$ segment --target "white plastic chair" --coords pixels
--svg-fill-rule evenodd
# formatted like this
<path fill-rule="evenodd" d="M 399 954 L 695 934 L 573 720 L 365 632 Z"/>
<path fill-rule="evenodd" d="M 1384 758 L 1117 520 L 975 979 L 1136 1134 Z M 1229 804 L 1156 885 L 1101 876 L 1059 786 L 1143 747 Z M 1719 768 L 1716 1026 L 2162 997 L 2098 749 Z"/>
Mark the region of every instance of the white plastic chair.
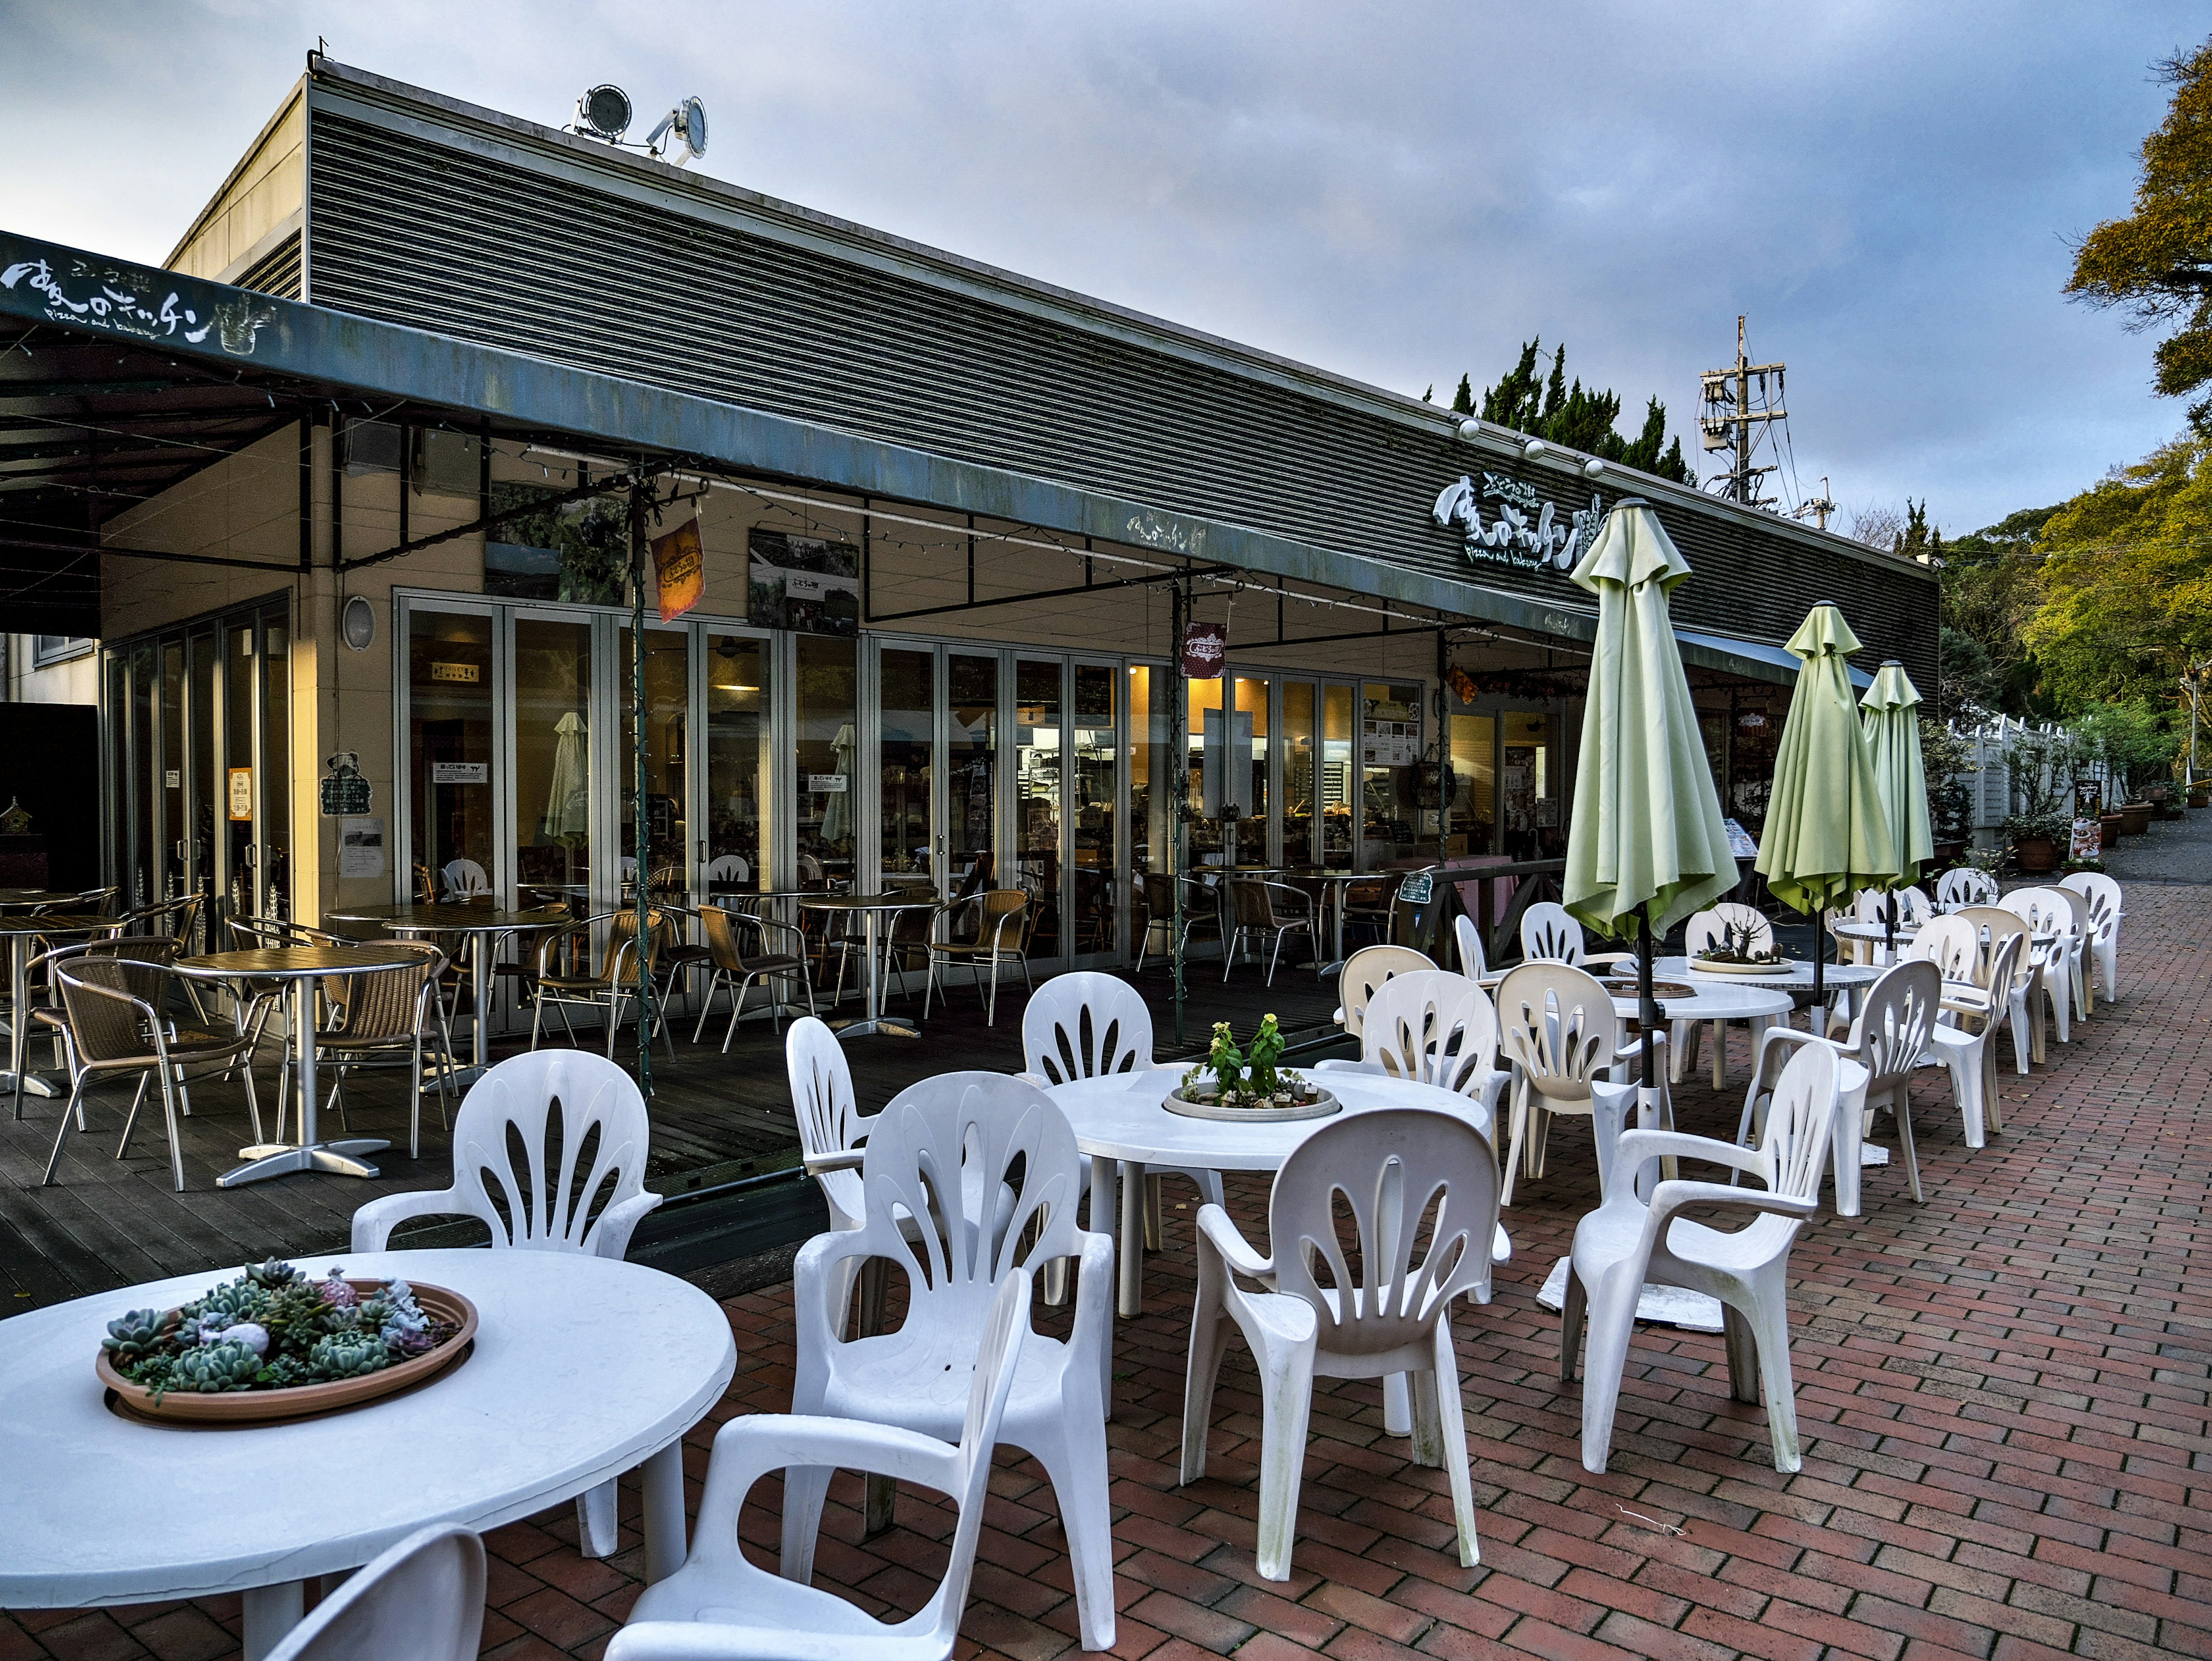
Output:
<path fill-rule="evenodd" d="M 2048 944 L 2032 946 L 2036 979 L 2028 994 L 2031 1037 L 2040 1058 L 2046 1012 L 2061 1043 L 2070 1043 L 2076 936 L 2075 916 L 2071 900 L 2062 890 L 2041 887 L 2016 889 L 1998 901 L 1998 908 L 2013 912 L 2027 923 L 2033 934 L 2053 936 Z"/>
<path fill-rule="evenodd" d="M 1486 1138 L 1494 1137 L 1498 1101 L 1510 1077 L 1497 1067 L 1499 1033 L 1497 1013 L 1487 995 L 1469 977 L 1441 970 L 1421 970 L 1397 976 L 1376 989 L 1364 1011 L 1361 1030 L 1362 1054 L 1358 1061 L 1329 1060 L 1317 1063 L 1314 1071 L 1357 1071 L 1430 1085 L 1471 1098 L 1483 1110 L 1475 1127 Z"/>
<path fill-rule="evenodd" d="M 1841 1039 L 1821 1038 L 1778 1025 L 1761 1037 L 1758 1062 L 1739 1122 L 1738 1145 L 1763 1142 L 1764 1104 L 1786 1069 L 1779 1062 L 1781 1050 L 1822 1045 L 1864 1068 L 1867 1077 L 1848 1091 L 1832 1141 L 1837 1213 L 1843 1217 L 1860 1215 L 1860 1150 L 1875 1109 L 1887 1109 L 1897 1122 L 1900 1156 L 1915 1202 L 1924 1202 L 1913 1135 L 1909 1088 L 1912 1074 L 1932 1044 L 1943 988 L 1936 965 L 1921 959 L 1893 965 L 1869 988 L 1849 1032 Z"/>
<path fill-rule="evenodd" d="M 708 883 L 748 883 L 750 879 L 750 864 L 741 856 L 732 853 L 715 857 L 708 864 L 704 875 Z"/>
<path fill-rule="evenodd" d="M 573 1252 L 622 1260 L 637 1222 L 664 1201 L 642 1187 L 651 1129 L 642 1096 L 628 1073 L 602 1056 L 581 1050 L 546 1050 L 514 1056 L 488 1069 L 463 1098 L 452 1132 L 454 1182 L 444 1190 L 399 1194 L 370 1201 L 354 1211 L 350 1245 L 355 1253 L 384 1250 L 394 1227 L 404 1220 L 432 1215 L 468 1215 L 487 1225 L 493 1247 Z M 616 1482 L 610 1481 L 577 1498 L 579 1529 L 585 1555 L 607 1556 L 617 1548 Z M 549 1162 L 549 1135 L 556 1119 L 561 1131 L 557 1169 Z M 595 1144 L 588 1170 L 578 1166 L 587 1141 Z"/>
<path fill-rule="evenodd" d="M 487 1582 L 486 1554 L 478 1536 L 461 1525 L 446 1523 L 419 1529 L 380 1555 L 324 1598 L 268 1652 L 265 1661 L 475 1661 L 481 1641 Z"/>
<path fill-rule="evenodd" d="M 1976 928 L 1961 916 L 1948 916 L 1933 920 L 1912 941 L 1906 958 L 1934 963 L 1943 982 L 1937 1024 L 1931 1031 L 1932 1049 L 1926 1060 L 1948 1068 L 1969 1147 L 1986 1147 L 1986 1130 L 2003 1129 L 1990 1037 L 2007 1017 L 2007 998 L 2014 954 L 2026 943 L 2024 935 L 2005 935 L 1985 957 Z"/>
<path fill-rule="evenodd" d="M 1803 1042 L 1776 1083 L 1762 1146 L 1753 1150 L 1686 1133 L 1633 1129 L 1620 1135 L 1603 1202 L 1576 1227 L 1562 1316 L 1560 1366 L 1562 1383 L 1572 1383 L 1587 1317 L 1588 1353 L 1583 1370 L 1582 1458 L 1584 1469 L 1602 1473 L 1607 1466 L 1621 1383 L 1644 1285 L 1683 1287 L 1722 1302 L 1730 1381 L 1735 1400 L 1755 1403 L 1764 1384 L 1776 1470 L 1790 1474 L 1802 1468 L 1789 1346 L 1787 1257 L 1799 1231 L 1817 1209 L 1818 1193 L 1838 1112 L 1838 1057 L 1826 1043 L 1797 1033 Z M 1706 1160 L 1751 1173 L 1765 1182 L 1765 1190 L 1680 1179 L 1657 1182 L 1647 1201 L 1637 1193 L 1638 1167 L 1661 1156 Z M 1753 1214 L 1743 1228 L 1726 1232 L 1677 1214 L 1692 1205 Z"/>
<path fill-rule="evenodd" d="M 2027 923 L 2018 913 L 2000 905 L 1966 907 L 1954 915 L 1974 925 L 1981 940 L 1984 966 L 1999 942 L 2008 937 L 2020 936 L 2020 945 L 2012 961 L 2012 982 L 2005 993 L 2013 1039 L 2017 1072 L 2023 1076 L 2030 1072 L 2031 1056 L 2041 1060 L 2040 1031 L 2030 1032 L 2030 995 L 2036 983 L 2037 968 Z"/>
<path fill-rule="evenodd" d="M 1424 1110 L 1376 1110 L 1329 1122 L 1295 1148 L 1275 1177 L 1269 1202 L 1269 1258 L 1256 1253 L 1219 1206 L 1200 1212 L 1199 1281 L 1186 1377 L 1181 1481 L 1188 1485 L 1204 1475 L 1214 1386 L 1233 1327 L 1245 1336 L 1260 1373 L 1263 1419 L 1256 1557 L 1261 1577 L 1280 1582 L 1290 1576 L 1315 1378 L 1384 1378 L 1400 1372 L 1413 1376 L 1413 1459 L 1444 1469 L 1453 1499 L 1459 1559 L 1468 1567 L 1480 1561 L 1458 1365 L 1449 1323 L 1453 1299 L 1464 1292 L 1488 1302 L 1492 1269 L 1486 1250 L 1498 1219 L 1497 1169 L 1492 1147 L 1462 1118 Z M 1348 1265 L 1336 1225 L 1347 1212 L 1358 1236 L 1358 1269 Z M 1425 1257 L 1411 1261 L 1425 1223 L 1430 1234 Z"/>
<path fill-rule="evenodd" d="M 1753 906 L 1723 901 L 1692 916 L 1686 926 L 1685 955 L 1693 959 L 1715 945 L 1723 943 L 1731 930 L 1740 938 L 1747 934 L 1753 951 L 1772 952 L 1774 939 L 1771 922 Z M 1711 1082 L 1716 1089 L 1726 1086 L 1726 1019 L 1717 1019 L 1706 1022 L 1680 1019 L 1672 1023 L 1673 1078 L 1679 1082 L 1695 1065 L 1701 1037 L 1709 1026 L 1712 1053 L 1711 1062 Z"/>
<path fill-rule="evenodd" d="M 2106 1001 L 2117 1002 L 2117 938 L 2119 922 L 2124 915 L 2120 886 L 2112 877 L 2100 873 L 2069 873 L 2059 885 L 2087 898 L 2090 910 L 2089 947 L 2104 984 Z"/>
<path fill-rule="evenodd" d="M 2001 891 L 1996 879 L 1990 873 L 1973 867 L 1961 866 L 1945 872 L 1938 880 L 1936 899 L 1940 907 L 1948 911 L 1970 905 L 1994 905 Z"/>
<path fill-rule="evenodd" d="M 2075 1019 L 2086 1019 L 2094 1013 L 2094 975 L 2090 968 L 2090 950 L 2095 930 L 2092 908 L 2087 897 L 2078 891 L 2063 885 L 2045 887 L 2041 891 L 2062 897 L 2073 913 L 2074 928 L 2069 941 L 2069 989 Z"/>
<path fill-rule="evenodd" d="M 1084 1646 L 1110 1649 L 1115 1634 L 1102 1354 L 1110 1341 L 1115 1258 L 1109 1236 L 1076 1226 L 1080 1176 L 1074 1135 L 1059 1109 L 1031 1083 L 1004 1074 L 957 1071 L 922 1080 L 896 1096 L 874 1121 L 862 1170 L 865 1214 L 860 1228 L 820 1235 L 802 1248 L 793 1266 L 797 1351 L 793 1411 L 864 1421 L 945 1439 L 959 1430 L 973 1367 L 1000 1285 L 1014 1270 L 1060 1257 L 1078 1257 L 1076 1304 L 1068 1342 L 1026 1334 L 1000 1439 L 1035 1456 L 1050 1479 L 1069 1544 Z M 887 1257 L 907 1275 L 909 1298 L 903 1323 L 890 1334 L 844 1339 L 842 1288 L 849 1283 L 846 1262 L 865 1257 Z M 782 1524 L 782 1573 L 797 1581 L 809 1579 L 830 1469 L 819 1464 L 787 1472 Z M 1006 1189 L 1015 1196 L 1006 1225 L 981 1230 L 979 1196 Z M 917 1242 L 902 1223 L 921 1223 Z"/>
<path fill-rule="evenodd" d="M 1340 1003 L 1334 1018 L 1349 1036 L 1359 1037 L 1364 1011 L 1375 989 L 1396 975 L 1438 967 L 1427 955 L 1408 947 L 1379 945 L 1360 948 L 1346 958 L 1340 973 Z"/>
<path fill-rule="evenodd" d="M 445 890 L 445 898 L 449 901 L 489 894 L 492 891 L 488 875 L 482 864 L 463 857 L 451 861 L 442 868 L 441 878 Z"/>
<path fill-rule="evenodd" d="M 857 1657 L 878 1661 L 950 1661 L 964 1609 L 980 1538 L 992 1459 L 1030 1338 L 1030 1275 L 1018 1269 L 1005 1275 L 982 1312 L 972 1352 L 959 1357 L 953 1373 L 963 1403 L 956 1416 L 958 1445 L 911 1431 L 848 1420 L 759 1414 L 730 1419 L 716 1434 L 689 1556 L 675 1573 L 645 1590 L 605 1651 L 607 1661 L 815 1661 Z M 805 1571 L 794 1575 L 787 1555 L 781 1578 L 749 1562 L 739 1546 L 738 1519 L 746 1494 L 763 1475 L 781 1469 L 787 1485 L 834 1467 L 854 1469 L 946 1494 L 958 1506 L 944 1575 L 929 1600 L 904 1622 L 880 1622 L 842 1597 L 804 1584 Z"/>
<path fill-rule="evenodd" d="M 1589 953 L 1582 925 L 1559 903 L 1547 901 L 1530 904 L 1522 914 L 1520 927 L 1520 940 L 1524 959 L 1530 962 L 1545 961 L 1565 963 L 1575 966 L 1633 964 L 1634 953 L 1624 952 Z"/>
<path fill-rule="evenodd" d="M 1469 978 L 1479 980 L 1488 973 L 1486 955 L 1477 923 L 1474 918 L 1462 912 L 1454 918 L 1455 936 L 1459 955 L 1460 971 Z"/>
<path fill-rule="evenodd" d="M 1583 970 L 1564 961 L 1526 962 L 1507 974 L 1497 990 L 1496 1007 L 1504 1053 L 1513 1068 L 1509 1148 L 1503 1171 L 1503 1203 L 1510 1206 L 1516 1171 L 1533 1180 L 1542 1176 L 1551 1116 L 1559 1114 L 1589 1117 L 1595 1112 L 1590 1086 L 1624 1057 L 1638 1053 L 1637 1045 L 1622 1046 L 1617 1012 L 1606 989 Z"/>

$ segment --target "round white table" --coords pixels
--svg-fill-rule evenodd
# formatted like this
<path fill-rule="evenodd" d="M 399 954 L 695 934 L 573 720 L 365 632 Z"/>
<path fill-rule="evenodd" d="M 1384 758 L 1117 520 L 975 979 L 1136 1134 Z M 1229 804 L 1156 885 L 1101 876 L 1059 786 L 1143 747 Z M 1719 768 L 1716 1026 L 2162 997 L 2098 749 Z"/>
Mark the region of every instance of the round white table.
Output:
<path fill-rule="evenodd" d="M 1148 1166 L 1273 1172 L 1310 1134 L 1346 1115 L 1381 1108 L 1430 1107 L 1469 1119 L 1486 1137 L 1495 1137 L 1488 1112 L 1473 1098 L 1434 1086 L 1336 1069 L 1308 1074 L 1342 1100 L 1342 1113 L 1288 1122 L 1240 1123 L 1194 1118 L 1169 1112 L 1163 1104 L 1188 1068 L 1169 1064 L 1142 1072 L 1097 1076 L 1051 1087 L 1047 1092 L 1066 1114 L 1080 1151 L 1091 1158 L 1091 1214 L 1093 1220 L 1115 1214 L 1118 1165 L 1128 1166 L 1119 1193 L 1118 1309 L 1123 1317 L 1133 1317 L 1142 1311 L 1144 1179 Z"/>
<path fill-rule="evenodd" d="M 1696 972 L 1686 958 L 1674 957 L 1655 959 L 1655 973 L 1662 978 L 1676 978 L 1701 988 L 1737 985 L 1792 994 L 1809 994 L 1814 984 L 1812 963 L 1796 959 L 1768 974 L 1717 975 Z M 1864 990 L 1886 972 L 1881 966 L 1832 962 L 1823 966 L 1823 991 L 1844 993 L 1850 1014 L 1855 1019 Z M 1724 1075 L 1717 1068 L 1714 1082 L 1719 1086 Z"/>
<path fill-rule="evenodd" d="M 107 1322 L 134 1308 L 176 1306 L 237 1275 L 216 1269 L 33 1310 L 0 1326 L 0 1608 L 86 1608 L 243 1592 L 246 1661 L 259 1661 L 301 1616 L 306 1579 L 356 1569 L 420 1526 L 453 1521 L 482 1531 L 526 1517 L 643 1465 L 647 1578 L 669 1574 L 686 1555 L 681 1439 L 724 1394 L 737 1357 L 728 1318 L 710 1297 L 683 1280 L 635 1264 L 564 1252 L 464 1249 L 344 1254 L 297 1262 L 313 1273 L 339 1263 L 349 1276 L 404 1277 L 459 1291 L 476 1302 L 481 1319 L 472 1354 L 437 1378 L 406 1392 L 322 1419 L 258 1427 L 181 1429 L 127 1417 L 110 1407 L 92 1366 Z"/>

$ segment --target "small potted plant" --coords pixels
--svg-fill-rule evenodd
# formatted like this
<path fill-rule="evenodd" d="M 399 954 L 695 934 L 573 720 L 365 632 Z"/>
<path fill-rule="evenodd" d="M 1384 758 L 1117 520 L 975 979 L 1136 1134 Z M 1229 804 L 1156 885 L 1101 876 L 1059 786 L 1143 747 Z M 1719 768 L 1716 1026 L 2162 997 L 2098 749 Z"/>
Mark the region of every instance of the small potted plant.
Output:
<path fill-rule="evenodd" d="M 2187 787 L 2186 805 L 2190 810 L 2202 810 L 2212 806 L 2212 782 L 2193 782 Z"/>
<path fill-rule="evenodd" d="M 1207 1058 L 1186 1072 L 1165 1104 L 1170 1110 L 1191 1117 L 1296 1119 L 1335 1112 L 1340 1105 L 1333 1095 L 1294 1070 L 1279 1066 L 1285 1043 L 1275 1015 L 1266 1015 L 1247 1046 L 1240 1049 L 1228 1022 L 1215 1023 Z"/>
<path fill-rule="evenodd" d="M 1750 973 L 1771 970 L 1784 961 L 1773 950 L 1759 950 L 1755 946 L 1756 934 L 1752 928 L 1726 925 L 1721 940 L 1710 945 L 1692 960 L 1692 968 L 1721 973 Z"/>
<path fill-rule="evenodd" d="M 2069 845 L 2072 819 L 2064 811 L 2046 811 L 2011 816 L 2002 822 L 2002 830 L 2012 845 L 2018 865 L 2023 873 L 2045 873 L 2057 869 L 2063 850 Z"/>

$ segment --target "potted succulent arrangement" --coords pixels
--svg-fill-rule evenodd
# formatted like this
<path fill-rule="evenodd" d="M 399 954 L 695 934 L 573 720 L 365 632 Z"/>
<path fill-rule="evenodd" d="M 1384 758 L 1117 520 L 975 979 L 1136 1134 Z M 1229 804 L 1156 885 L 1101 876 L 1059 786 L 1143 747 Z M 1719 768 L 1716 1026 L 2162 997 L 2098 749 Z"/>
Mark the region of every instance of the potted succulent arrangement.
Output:
<path fill-rule="evenodd" d="M 1275 1015 L 1266 1014 L 1247 1047 L 1239 1048 L 1228 1022 L 1215 1023 L 1207 1058 L 1186 1072 L 1164 1104 L 1170 1111 L 1200 1118 L 1288 1120 L 1319 1116 L 1338 1111 L 1341 1104 L 1334 1095 L 1295 1070 L 1278 1065 L 1285 1044 Z"/>
<path fill-rule="evenodd" d="M 293 1418 L 341 1408 L 407 1387 L 460 1359 L 477 1328 L 477 1312 L 468 1299 L 445 1289 L 396 1281 L 348 1280 L 335 1268 L 319 1279 L 273 1258 L 176 1309 L 137 1310 L 110 1323 L 94 1367 L 103 1383 L 132 1411 L 161 1419 L 245 1422 Z"/>
<path fill-rule="evenodd" d="M 1749 928 L 1739 928 L 1730 924 L 1724 927 L 1722 940 L 1707 946 L 1705 950 L 1692 960 L 1690 968 L 1698 972 L 1717 974 L 1747 974 L 1771 973 L 1785 961 L 1773 949 L 1760 951 L 1755 946 L 1756 933 Z"/>

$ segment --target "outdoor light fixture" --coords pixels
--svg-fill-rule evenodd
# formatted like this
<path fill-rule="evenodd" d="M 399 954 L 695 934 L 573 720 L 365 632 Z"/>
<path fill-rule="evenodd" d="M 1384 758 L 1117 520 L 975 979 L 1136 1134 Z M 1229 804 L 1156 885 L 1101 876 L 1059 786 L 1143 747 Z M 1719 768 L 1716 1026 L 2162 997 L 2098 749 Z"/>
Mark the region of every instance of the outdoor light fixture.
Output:
<path fill-rule="evenodd" d="M 707 148 L 707 119 L 702 100 L 695 95 L 685 99 L 653 129 L 645 143 L 649 154 L 657 159 L 662 155 L 665 148 L 662 141 L 672 131 L 683 145 L 683 154 L 676 158 L 672 165 L 680 167 L 703 155 Z"/>
<path fill-rule="evenodd" d="M 1480 422 L 1470 415 L 1458 423 L 1457 429 L 1458 435 L 1464 440 L 1472 441 L 1479 436 L 1480 430 Z"/>
<path fill-rule="evenodd" d="M 1594 458 L 1588 460 L 1583 465 L 1582 472 L 1587 478 L 1595 478 L 1601 477 L 1606 472 L 1606 464 L 1602 459 Z"/>
<path fill-rule="evenodd" d="M 1534 461 L 1547 453 L 1551 447 L 1543 440 L 1531 439 L 1523 446 L 1522 453 L 1525 459 Z"/>
<path fill-rule="evenodd" d="M 373 604 L 363 596 L 355 595 L 349 599 L 344 608 L 342 621 L 342 635 L 349 648 L 358 652 L 366 650 L 374 642 L 375 632 L 375 616 Z"/>
<path fill-rule="evenodd" d="M 590 88 L 579 100 L 576 107 L 576 125 L 587 135 L 611 143 L 619 143 L 633 119 L 633 106 L 628 95 L 620 88 L 608 82 Z"/>

